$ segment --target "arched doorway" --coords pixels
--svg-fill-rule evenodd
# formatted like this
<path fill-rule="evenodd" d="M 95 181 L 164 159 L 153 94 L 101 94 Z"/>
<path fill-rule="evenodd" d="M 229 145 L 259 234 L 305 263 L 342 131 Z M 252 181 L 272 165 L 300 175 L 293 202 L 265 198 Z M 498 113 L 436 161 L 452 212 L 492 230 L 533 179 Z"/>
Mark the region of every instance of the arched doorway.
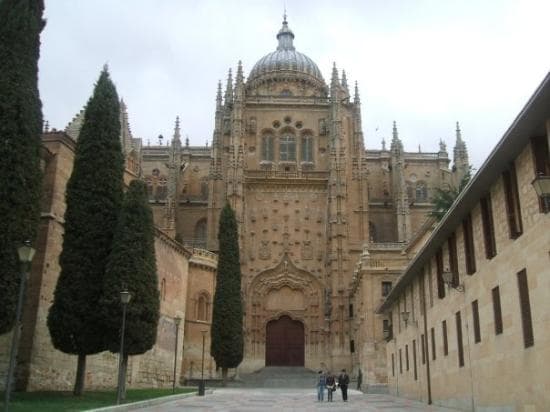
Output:
<path fill-rule="evenodd" d="M 266 328 L 266 366 L 304 366 L 304 326 L 301 322 L 292 320 L 289 316 L 283 316 L 278 319 L 268 322 Z"/>

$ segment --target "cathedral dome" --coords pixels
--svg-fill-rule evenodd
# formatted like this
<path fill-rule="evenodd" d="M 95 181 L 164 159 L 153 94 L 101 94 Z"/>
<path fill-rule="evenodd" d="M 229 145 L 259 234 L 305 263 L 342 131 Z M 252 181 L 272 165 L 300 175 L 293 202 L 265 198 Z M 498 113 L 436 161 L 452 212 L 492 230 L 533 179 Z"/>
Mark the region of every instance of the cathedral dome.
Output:
<path fill-rule="evenodd" d="M 314 78 L 312 80 L 324 84 L 324 80 L 318 67 L 314 61 L 304 54 L 297 51 L 293 45 L 294 33 L 290 30 L 285 16 L 282 27 L 277 35 L 278 45 L 276 51 L 270 53 L 261 58 L 254 66 L 248 77 L 248 81 L 252 82 L 266 75 L 271 78 L 275 77 L 279 74 L 285 74 L 294 73 L 300 75 L 304 75 Z"/>

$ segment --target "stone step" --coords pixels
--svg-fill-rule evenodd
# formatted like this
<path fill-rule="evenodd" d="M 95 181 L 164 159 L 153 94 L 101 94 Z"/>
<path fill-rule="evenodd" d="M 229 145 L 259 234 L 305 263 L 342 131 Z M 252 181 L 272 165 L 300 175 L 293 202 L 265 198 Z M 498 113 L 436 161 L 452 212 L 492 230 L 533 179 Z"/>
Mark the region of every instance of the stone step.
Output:
<path fill-rule="evenodd" d="M 231 386 L 251 387 L 262 388 L 310 388 L 315 387 L 317 377 L 317 373 L 308 369 L 301 367 L 265 367 L 253 373 L 241 375 L 239 380 L 231 382 Z"/>

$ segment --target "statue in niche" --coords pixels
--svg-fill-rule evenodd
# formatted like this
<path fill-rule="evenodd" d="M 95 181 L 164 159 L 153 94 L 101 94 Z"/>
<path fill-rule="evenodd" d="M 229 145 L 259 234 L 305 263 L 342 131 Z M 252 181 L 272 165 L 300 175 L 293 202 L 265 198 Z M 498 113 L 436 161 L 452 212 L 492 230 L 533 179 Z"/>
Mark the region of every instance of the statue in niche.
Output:
<path fill-rule="evenodd" d="M 327 129 L 326 120 L 324 119 L 320 119 L 319 122 L 319 135 L 324 136 L 327 134 Z"/>
<path fill-rule="evenodd" d="M 248 132 L 251 134 L 255 134 L 257 130 L 256 119 L 255 117 L 251 117 L 249 120 L 248 127 Z"/>
<path fill-rule="evenodd" d="M 310 240 L 304 240 L 302 244 L 302 251 L 301 255 L 303 260 L 312 260 L 313 258 L 313 249 Z"/>
<path fill-rule="evenodd" d="M 258 255 L 259 253 L 259 258 L 263 260 L 267 260 L 271 258 L 271 254 L 269 246 L 269 241 L 267 240 L 262 240 L 259 246 L 259 250 Z"/>

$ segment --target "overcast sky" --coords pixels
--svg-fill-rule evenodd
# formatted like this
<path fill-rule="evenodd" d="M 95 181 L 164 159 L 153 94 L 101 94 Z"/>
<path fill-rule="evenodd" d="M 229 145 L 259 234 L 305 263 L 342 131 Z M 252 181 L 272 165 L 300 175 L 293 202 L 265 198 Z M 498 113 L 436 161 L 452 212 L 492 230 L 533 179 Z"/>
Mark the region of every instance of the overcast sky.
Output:
<path fill-rule="evenodd" d="M 548 0 L 453 1 L 449 0 L 307 1 L 286 0 L 289 26 L 294 32 L 296 49 L 312 58 L 329 82 L 333 62 L 346 71 L 349 84 L 358 81 L 362 100 L 363 128 L 367 148 L 380 149 L 382 138 L 391 139 L 392 120 L 396 120 L 406 151 L 438 151 L 438 139 L 445 139 L 452 157 L 455 122 L 460 121 L 474 167 L 479 167 L 549 70 L 550 55 L 548 51 L 550 4 Z M 276 48 L 276 33 L 281 28 L 284 0 L 269 1 L 151 0 L 46 0 L 47 25 L 43 32 L 40 65 L 40 88 L 44 114 L 51 126 L 62 130 L 89 98 L 103 65 L 107 62 L 119 94 L 127 103 L 133 135 L 156 144 L 158 135 L 172 136 L 175 116 L 180 115 L 183 135 L 188 135 L 192 145 L 203 145 L 212 138 L 217 80 L 225 81 L 228 67 L 234 68 L 241 59 L 246 76 L 258 59 Z"/>

